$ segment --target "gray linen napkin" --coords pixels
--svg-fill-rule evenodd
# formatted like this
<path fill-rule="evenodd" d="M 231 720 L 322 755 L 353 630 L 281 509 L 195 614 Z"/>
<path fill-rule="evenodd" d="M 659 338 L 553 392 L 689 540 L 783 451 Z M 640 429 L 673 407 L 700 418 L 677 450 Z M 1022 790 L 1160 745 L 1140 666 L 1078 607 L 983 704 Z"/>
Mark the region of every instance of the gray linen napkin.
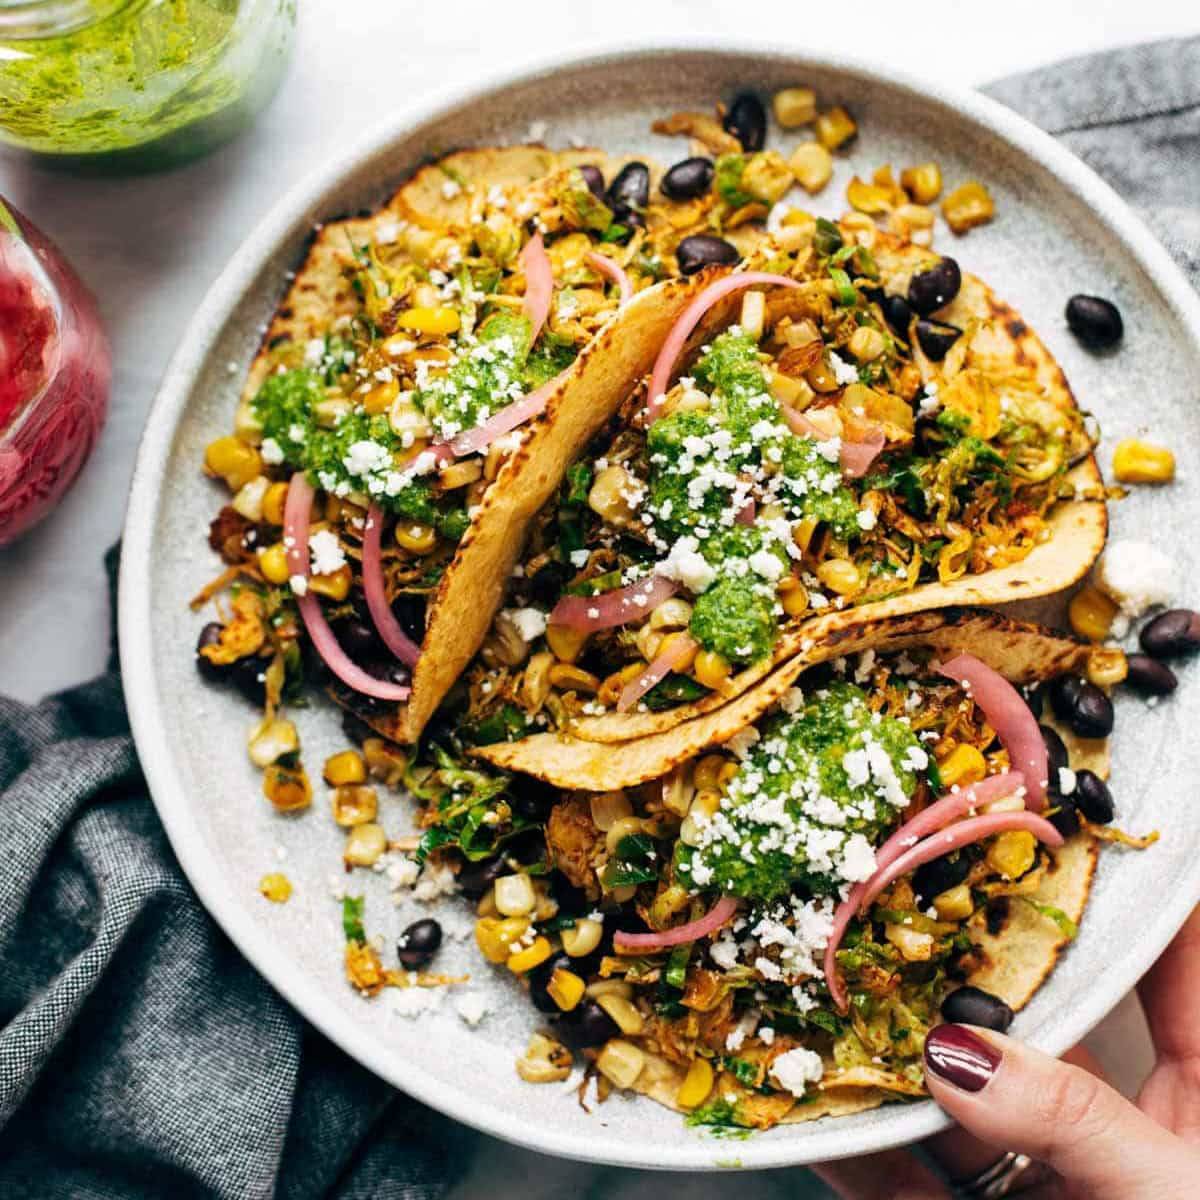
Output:
<path fill-rule="evenodd" d="M 137 1198 L 377 1197 L 431 1200 L 453 1188 L 478 1146 L 478 1137 L 385 1086 L 305 1025 L 240 956 L 199 905 L 178 868 L 145 790 L 129 735 L 115 664 L 109 674 L 31 707 L 0 698 L 0 1052 L 0 1195 L 11 1198 L 126 1200 Z M 1200 50 L 1199 38 L 1144 46 L 1071 61 L 996 84 L 989 92 L 1059 137 L 1130 200 L 1196 282 L 1200 275 Z M 646 1191 L 627 1174 L 579 1167 L 570 1191 Z"/>

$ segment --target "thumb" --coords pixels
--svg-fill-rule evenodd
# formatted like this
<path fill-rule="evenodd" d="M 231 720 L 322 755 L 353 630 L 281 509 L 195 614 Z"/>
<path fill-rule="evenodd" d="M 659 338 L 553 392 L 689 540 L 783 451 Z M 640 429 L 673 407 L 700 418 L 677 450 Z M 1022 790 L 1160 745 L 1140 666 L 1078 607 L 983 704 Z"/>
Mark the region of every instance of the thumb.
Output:
<path fill-rule="evenodd" d="M 1051 1166 L 1076 1191 L 1095 1200 L 1131 1200 L 1135 1197 L 1174 1197 L 1182 1179 L 1195 1179 L 1200 1168 L 1200 1155 L 1145 1115 L 1097 1077 L 1076 1066 L 1057 1061 L 997 1033 L 952 1023 L 933 1028 L 925 1042 L 926 1081 L 935 1100 L 967 1131 L 1000 1149 L 1022 1152 Z"/>

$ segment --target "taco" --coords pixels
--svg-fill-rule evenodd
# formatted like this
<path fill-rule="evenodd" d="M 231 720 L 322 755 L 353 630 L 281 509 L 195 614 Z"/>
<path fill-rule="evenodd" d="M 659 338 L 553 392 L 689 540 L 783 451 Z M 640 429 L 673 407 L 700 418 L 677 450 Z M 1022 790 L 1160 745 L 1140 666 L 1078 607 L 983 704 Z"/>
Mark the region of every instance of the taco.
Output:
<path fill-rule="evenodd" d="M 1083 818 L 1072 796 L 1095 793 L 1108 769 L 1105 742 L 1083 746 L 1038 720 L 1018 688 L 1085 671 L 1092 648 L 1071 638 L 980 610 L 948 610 L 867 622 L 814 648 L 782 692 L 758 683 L 766 701 L 751 718 L 658 764 L 668 769 L 634 788 L 560 792 L 543 816 L 547 858 L 531 875 L 550 871 L 549 903 L 527 917 L 538 937 L 519 942 L 540 947 L 538 963 L 520 961 L 536 1004 L 554 1017 L 554 1039 L 581 1046 L 607 1085 L 631 1089 L 688 1113 L 693 1124 L 764 1127 L 924 1096 L 921 1050 L 926 1032 L 942 1018 L 1005 1028 L 1047 977 L 1082 917 L 1097 856 L 1096 828 Z M 497 885 L 476 931 L 489 957 L 496 937 L 516 935 L 510 887 Z M 522 872 L 529 851 L 511 850 L 511 870 Z M 507 786 L 516 797 L 525 790 L 519 777 Z"/>
<path fill-rule="evenodd" d="M 511 739 L 547 730 L 602 743 L 623 742 L 663 732 L 731 702 L 807 646 L 849 623 L 956 604 L 1009 602 L 1059 591 L 1082 577 L 1103 546 L 1106 527 L 1104 495 L 1088 426 L 1057 363 L 1017 313 L 951 260 L 875 230 L 870 252 L 854 239 L 855 225 L 792 226 L 760 245 L 745 270 L 691 282 L 680 319 L 656 349 L 651 379 L 630 377 L 604 408 L 581 411 L 565 398 L 557 419 L 592 435 L 585 453 L 561 463 L 558 491 L 524 529 L 509 525 L 510 550 L 525 539 L 496 622 L 459 690 L 457 719 Z M 626 353 L 653 336 L 641 313 L 619 317 L 613 336 Z M 936 319 L 919 317 L 903 296 L 926 297 L 933 291 Z M 460 610 L 450 590 L 443 611 Z"/>

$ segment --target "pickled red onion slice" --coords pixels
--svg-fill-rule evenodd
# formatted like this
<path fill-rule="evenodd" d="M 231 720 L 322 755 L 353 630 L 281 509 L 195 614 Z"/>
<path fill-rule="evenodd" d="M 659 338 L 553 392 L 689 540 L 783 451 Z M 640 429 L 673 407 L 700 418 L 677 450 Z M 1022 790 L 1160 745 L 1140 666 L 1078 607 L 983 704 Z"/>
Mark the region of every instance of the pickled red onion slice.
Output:
<path fill-rule="evenodd" d="M 651 372 L 647 393 L 647 420 L 653 423 L 661 408 L 671 373 L 688 338 L 707 311 L 726 295 L 758 284 L 765 284 L 794 288 L 799 286 L 797 281 L 781 275 L 763 272 L 746 272 L 722 277 L 706 287 L 691 301 L 668 333 Z"/>
<path fill-rule="evenodd" d="M 839 460 L 846 478 L 859 478 L 865 474 L 884 446 L 886 438 L 882 428 L 873 426 L 865 439 L 850 442 L 843 437 L 840 444 Z M 818 441 L 827 441 L 830 435 L 798 410 L 782 405 L 782 415 L 790 430 L 797 435 L 811 437 Z"/>
<path fill-rule="evenodd" d="M 368 509 L 362 542 L 362 576 L 364 592 L 369 612 L 376 629 L 384 643 L 395 656 L 411 668 L 415 666 L 420 654 L 420 648 L 404 631 L 388 603 L 382 565 L 381 541 L 384 516 L 380 506 L 373 504 Z"/>
<path fill-rule="evenodd" d="M 617 706 L 618 712 L 626 712 L 647 692 L 670 673 L 677 665 L 698 648 L 696 642 L 688 634 L 677 634 L 669 649 L 658 655 L 645 671 L 640 674 L 622 690 Z"/>
<path fill-rule="evenodd" d="M 733 917 L 737 909 L 737 900 L 730 896 L 722 896 L 706 915 L 696 920 L 666 931 L 643 933 L 629 933 L 618 930 L 614 935 L 614 946 L 619 951 L 652 951 L 698 940 L 718 930 Z"/>
<path fill-rule="evenodd" d="M 598 272 L 617 285 L 620 297 L 620 304 L 623 305 L 631 299 L 634 293 L 633 285 L 626 272 L 610 257 L 594 252 L 589 252 L 585 257 L 585 261 Z"/>
<path fill-rule="evenodd" d="M 324 616 L 316 595 L 307 590 L 295 596 L 301 616 L 314 647 L 334 675 L 355 691 L 380 699 L 400 701 L 408 698 L 411 688 L 374 678 L 348 658 L 338 643 Z M 290 480 L 284 513 L 283 539 L 288 566 L 292 576 L 308 581 L 310 573 L 310 561 L 308 540 L 311 511 L 315 491 L 303 472 L 296 472 Z"/>
<path fill-rule="evenodd" d="M 1021 772 L 1005 772 L 943 796 L 916 816 L 899 827 L 875 852 L 875 873 L 883 870 L 927 835 L 938 831 L 960 816 L 1014 793 L 1025 784 Z M 836 952 L 851 921 L 858 912 L 871 878 L 856 884 L 835 911 L 833 926 L 824 954 L 824 972 L 832 995 L 839 1008 L 844 1008 L 844 992 L 836 972 Z"/>
<path fill-rule="evenodd" d="M 563 377 L 564 372 L 518 400 L 500 410 L 478 426 L 459 435 L 449 444 L 453 454 L 462 457 L 483 450 L 498 438 L 511 431 L 543 411 L 551 394 Z"/>
<path fill-rule="evenodd" d="M 615 627 L 644 618 L 678 590 L 678 584 L 660 575 L 653 576 L 624 587 L 593 596 L 566 596 L 560 599 L 550 614 L 548 622 L 582 631 L 592 631 Z"/>
<path fill-rule="evenodd" d="M 545 249 L 542 237 L 539 232 L 526 244 L 519 257 L 519 261 L 526 280 L 523 309 L 532 326 L 530 345 L 536 341 L 550 313 L 554 283 L 551 264 Z"/>
<path fill-rule="evenodd" d="M 1044 808 L 1049 767 L 1047 751 L 1036 719 L 1016 688 L 998 672 L 974 656 L 963 653 L 940 665 L 938 673 L 962 686 L 977 703 L 1008 753 L 1011 767 L 1025 776 L 1026 806 L 1039 811 Z"/>

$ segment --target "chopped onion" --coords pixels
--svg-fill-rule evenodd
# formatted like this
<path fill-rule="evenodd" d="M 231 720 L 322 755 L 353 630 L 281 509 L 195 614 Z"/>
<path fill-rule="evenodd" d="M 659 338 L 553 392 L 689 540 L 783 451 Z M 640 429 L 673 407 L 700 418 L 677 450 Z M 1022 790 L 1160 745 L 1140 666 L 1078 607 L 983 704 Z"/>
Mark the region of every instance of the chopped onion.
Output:
<path fill-rule="evenodd" d="M 585 261 L 599 273 L 603 275 L 616 284 L 619 290 L 620 302 L 623 305 L 631 299 L 634 293 L 633 285 L 626 272 L 610 257 L 594 252 L 589 252 L 585 257 Z"/>
<path fill-rule="evenodd" d="M 295 596 L 299 610 L 313 645 L 333 674 L 349 687 L 363 694 L 386 700 L 406 700 L 410 693 L 410 687 L 376 679 L 353 662 L 340 647 L 325 618 L 316 595 L 307 590 Z M 283 538 L 286 558 L 291 575 L 307 581 L 310 574 L 310 561 L 308 540 L 311 511 L 315 491 L 303 472 L 297 472 L 291 478 L 285 504 Z"/>
<path fill-rule="evenodd" d="M 713 933 L 727 923 L 737 911 L 737 900 L 730 896 L 722 896 L 708 913 L 699 919 L 666 931 L 645 933 L 629 933 L 618 930 L 614 935 L 614 946 L 618 951 L 631 950 L 651 952 L 660 949 L 698 940 Z"/>
<path fill-rule="evenodd" d="M 1025 829 L 1047 845 L 1058 847 L 1063 844 L 1063 837 L 1047 820 L 1032 813 L 1023 811 L 991 813 L 961 821 L 931 835 L 892 859 L 890 863 L 878 869 L 865 884 L 855 888 L 839 908 L 825 953 L 824 966 L 826 981 L 835 1004 L 841 1012 L 847 1011 L 847 997 L 836 968 L 836 952 L 851 918 L 864 911 L 895 880 L 914 871 L 919 867 L 964 846 L 1006 831 Z"/>
<path fill-rule="evenodd" d="M 540 232 L 527 243 L 518 258 L 526 281 L 523 303 L 524 313 L 532 324 L 531 345 L 536 341 L 549 315 L 552 301 L 554 282 L 551 265 Z"/>
<path fill-rule="evenodd" d="M 384 516 L 380 506 L 373 504 L 368 509 L 362 542 L 362 579 L 367 606 L 376 629 L 388 649 L 410 668 L 415 666 L 420 654 L 420 648 L 404 631 L 388 603 L 382 567 L 381 540 Z"/>
<path fill-rule="evenodd" d="M 798 282 L 783 275 L 761 272 L 745 272 L 725 276 L 708 285 L 690 302 L 669 332 L 652 369 L 647 394 L 647 418 L 651 422 L 656 419 L 660 411 L 670 376 L 688 338 L 707 311 L 726 295 L 758 284 L 766 284 L 794 288 L 799 286 Z"/>
<path fill-rule="evenodd" d="M 518 400 L 500 410 L 478 426 L 459 435 L 449 444 L 454 455 L 461 457 L 481 451 L 497 439 L 516 428 L 543 411 L 552 393 L 563 377 L 564 372 Z"/>
<path fill-rule="evenodd" d="M 1047 751 L 1036 719 L 1016 688 L 994 669 L 970 654 L 960 654 L 939 667 L 939 674 L 957 683 L 967 691 L 979 706 L 1008 753 L 1011 768 L 1024 774 L 1026 787 L 1026 806 L 1039 811 L 1044 808 L 1049 767 Z"/>
<path fill-rule="evenodd" d="M 584 631 L 592 631 L 616 627 L 645 617 L 678 590 L 678 584 L 660 575 L 653 575 L 648 578 L 624 587 L 592 596 L 566 596 L 559 600 L 549 617 L 549 623 Z"/>
<path fill-rule="evenodd" d="M 677 633 L 668 650 L 658 655 L 648 667 L 623 689 L 618 701 L 617 708 L 619 712 L 626 712 L 648 691 L 671 672 L 676 666 L 690 654 L 694 654 L 698 646 L 694 639 L 683 633 Z"/>

